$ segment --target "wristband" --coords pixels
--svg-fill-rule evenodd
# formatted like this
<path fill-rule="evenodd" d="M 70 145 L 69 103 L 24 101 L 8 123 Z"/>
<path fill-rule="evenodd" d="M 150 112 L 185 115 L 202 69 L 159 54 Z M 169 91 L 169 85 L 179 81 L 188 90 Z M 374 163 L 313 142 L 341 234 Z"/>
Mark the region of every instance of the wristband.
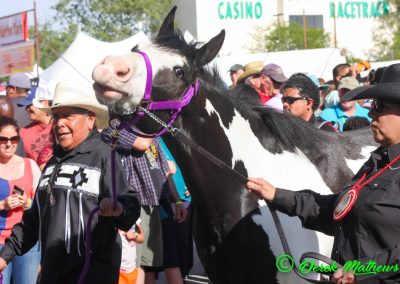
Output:
<path fill-rule="evenodd" d="M 24 210 L 28 210 L 30 208 L 32 200 L 31 202 L 31 199 L 28 198 L 27 201 L 27 205 L 25 206 L 24 204 L 23 209 Z"/>

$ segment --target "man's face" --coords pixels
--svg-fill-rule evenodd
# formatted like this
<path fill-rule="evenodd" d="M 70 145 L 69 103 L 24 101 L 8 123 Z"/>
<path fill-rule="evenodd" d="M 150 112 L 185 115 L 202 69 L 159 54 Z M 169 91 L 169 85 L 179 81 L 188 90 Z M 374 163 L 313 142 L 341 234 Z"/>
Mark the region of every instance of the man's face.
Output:
<path fill-rule="evenodd" d="M 17 95 L 16 88 L 13 86 L 7 86 L 6 89 L 6 94 L 9 98 L 13 99 L 13 98 L 17 97 Z"/>
<path fill-rule="evenodd" d="M 26 106 L 26 111 L 28 115 L 30 120 L 34 122 L 43 122 L 46 117 L 47 117 L 46 113 L 45 113 L 38 108 L 36 107 L 33 104 L 31 105 Z M 39 102 L 41 106 L 42 107 L 49 107 L 49 102 L 46 100 L 40 100 Z"/>
<path fill-rule="evenodd" d="M 95 120 L 95 116 L 88 112 L 78 108 L 70 107 L 62 107 L 58 108 L 53 108 L 53 113 L 55 134 L 60 145 L 65 151 L 70 151 L 75 148 L 83 141 L 87 138 L 94 126 Z"/>
<path fill-rule="evenodd" d="M 350 67 L 346 67 L 341 70 L 340 70 L 335 79 L 336 79 L 336 82 L 338 82 L 343 78 L 349 76 L 351 76 Z"/>
<path fill-rule="evenodd" d="M 273 84 L 270 78 L 267 76 L 263 74 L 260 75 L 261 85 L 261 91 L 266 94 L 270 96 L 272 96 L 274 95 L 273 92 L 274 89 Z"/>
<path fill-rule="evenodd" d="M 377 100 L 372 103 L 372 105 L 368 115 L 372 118 L 371 127 L 375 141 L 385 147 L 389 147 L 394 145 L 400 143 L 400 105 L 387 102 L 379 100 Z"/>
<path fill-rule="evenodd" d="M 305 120 L 308 120 L 311 115 L 310 112 L 312 113 L 312 109 L 313 101 L 312 99 L 301 96 L 299 90 L 296 88 L 285 88 L 283 94 L 283 99 L 282 97 L 283 107 L 284 111 L 285 111 L 301 118 Z"/>
<path fill-rule="evenodd" d="M 350 91 L 350 90 L 346 88 L 343 88 L 338 91 L 339 93 L 339 103 L 341 108 L 345 111 L 349 110 L 353 108 L 355 104 L 355 101 L 350 101 L 346 102 L 342 100 L 343 96 Z"/>
<path fill-rule="evenodd" d="M 243 74 L 244 71 L 241 69 L 240 69 L 236 71 L 231 71 L 230 73 L 230 77 L 233 84 L 236 85 L 238 79 L 241 74 Z"/>

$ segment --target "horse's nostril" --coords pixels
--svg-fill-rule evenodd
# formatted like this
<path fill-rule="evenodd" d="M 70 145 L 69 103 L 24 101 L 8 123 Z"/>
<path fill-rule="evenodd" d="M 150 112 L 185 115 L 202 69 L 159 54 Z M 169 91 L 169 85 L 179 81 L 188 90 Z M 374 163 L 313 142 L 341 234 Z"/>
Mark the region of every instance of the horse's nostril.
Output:
<path fill-rule="evenodd" d="M 130 69 L 128 68 L 125 70 L 120 70 L 116 72 L 116 75 L 119 77 L 123 77 L 127 75 L 128 73 L 129 75 Z"/>

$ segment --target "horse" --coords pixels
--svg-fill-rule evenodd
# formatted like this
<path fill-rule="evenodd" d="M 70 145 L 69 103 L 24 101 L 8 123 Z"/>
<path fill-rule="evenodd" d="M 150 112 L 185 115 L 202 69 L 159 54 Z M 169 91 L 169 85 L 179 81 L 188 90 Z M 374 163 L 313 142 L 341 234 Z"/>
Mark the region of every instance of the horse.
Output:
<path fill-rule="evenodd" d="M 173 105 L 179 102 L 179 115 L 167 109 L 154 110 L 137 121 L 137 128 L 144 133 L 150 134 L 159 133 L 175 128 L 237 172 L 246 177 L 262 177 L 278 187 L 292 190 L 311 189 L 322 194 L 329 194 L 340 191 L 365 161 L 375 146 L 370 130 L 366 129 L 344 133 L 329 133 L 315 128 L 297 117 L 265 108 L 252 108 L 236 100 L 229 91 L 225 90 L 217 72 L 205 67 L 216 57 L 224 41 L 225 31 L 221 32 L 205 44 L 186 42 L 180 31 L 174 28 L 175 8 L 174 6 L 164 21 L 153 43 L 136 45 L 130 54 L 106 57 L 93 71 L 94 87 L 98 100 L 122 118 L 130 117 L 139 105 L 143 107 L 154 102 L 162 102 Z M 284 252 L 267 206 L 261 206 L 256 198 L 245 189 L 245 184 L 228 171 L 209 161 L 189 144 L 179 142 L 173 135 L 164 135 L 164 139 L 181 169 L 191 194 L 195 212 L 193 234 L 200 259 L 210 280 L 217 284 L 256 283 L 305 283 L 295 273 L 278 271 L 276 259 Z M 279 214 L 294 257 L 297 262 L 301 252 L 314 251 L 329 255 L 333 238 L 310 230 L 303 229 L 298 218 Z M 181 102 L 187 99 L 186 94 L 191 91 L 196 94 L 182 107 Z M 172 123 L 171 116 L 177 116 L 172 126 L 160 125 L 160 121 Z M 151 100 L 144 98 L 146 92 L 151 92 Z"/>

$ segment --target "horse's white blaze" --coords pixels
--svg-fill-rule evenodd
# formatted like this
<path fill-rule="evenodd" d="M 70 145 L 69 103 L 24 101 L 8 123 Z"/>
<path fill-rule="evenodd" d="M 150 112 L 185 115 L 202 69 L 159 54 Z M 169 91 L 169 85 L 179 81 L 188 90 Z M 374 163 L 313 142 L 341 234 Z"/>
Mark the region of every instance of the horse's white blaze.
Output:
<path fill-rule="evenodd" d="M 133 56 L 137 59 L 132 61 L 137 65 L 132 67 L 135 70 L 134 73 L 128 82 L 123 82 L 120 86 L 119 83 L 117 89 L 122 91 L 129 95 L 129 103 L 133 106 L 138 105 L 144 94 L 147 77 L 147 70 L 144 59 L 139 53 L 134 53 L 130 55 Z M 182 66 L 186 64 L 185 58 L 173 52 L 162 50 L 159 48 L 145 44 L 138 47 L 140 51 L 141 50 L 147 54 L 151 63 L 152 69 L 152 78 L 154 81 L 154 76 L 161 70 L 165 69 L 172 70 L 176 66 Z"/>
<path fill-rule="evenodd" d="M 265 149 L 251 130 L 250 126 L 248 121 L 238 114 L 236 111 L 232 123 L 226 129 L 220 120 L 220 124 L 229 139 L 233 154 L 232 162 L 242 160 L 250 177 L 263 177 L 277 187 L 286 188 L 292 190 L 311 189 L 322 194 L 331 194 L 332 192 L 325 183 L 317 169 L 305 155 L 298 149 L 295 154 L 285 151 L 281 154 L 272 154 Z M 333 238 L 321 233 L 303 229 L 300 220 L 296 217 L 290 217 L 284 214 L 279 214 L 283 226 L 292 252 L 294 257 L 297 262 L 303 253 L 309 251 L 319 252 L 329 257 L 333 243 Z M 262 226 L 270 238 L 271 248 L 276 256 L 284 253 L 280 239 L 271 215 L 265 203 L 261 203 L 262 216 L 253 216 L 254 222 Z M 298 283 L 302 282 L 295 276 L 290 273 L 287 275 L 279 275 L 280 283 Z M 218 115 L 211 103 L 207 99 L 206 108 L 209 114 L 213 113 Z"/>
<path fill-rule="evenodd" d="M 376 149 L 376 146 L 366 146 L 361 149 L 361 153 L 360 154 L 365 158 L 355 160 L 345 159 L 347 165 L 353 172 L 354 173 L 358 172 L 358 169 L 359 171 L 361 165 L 365 162 L 370 155 L 371 152 Z"/>

